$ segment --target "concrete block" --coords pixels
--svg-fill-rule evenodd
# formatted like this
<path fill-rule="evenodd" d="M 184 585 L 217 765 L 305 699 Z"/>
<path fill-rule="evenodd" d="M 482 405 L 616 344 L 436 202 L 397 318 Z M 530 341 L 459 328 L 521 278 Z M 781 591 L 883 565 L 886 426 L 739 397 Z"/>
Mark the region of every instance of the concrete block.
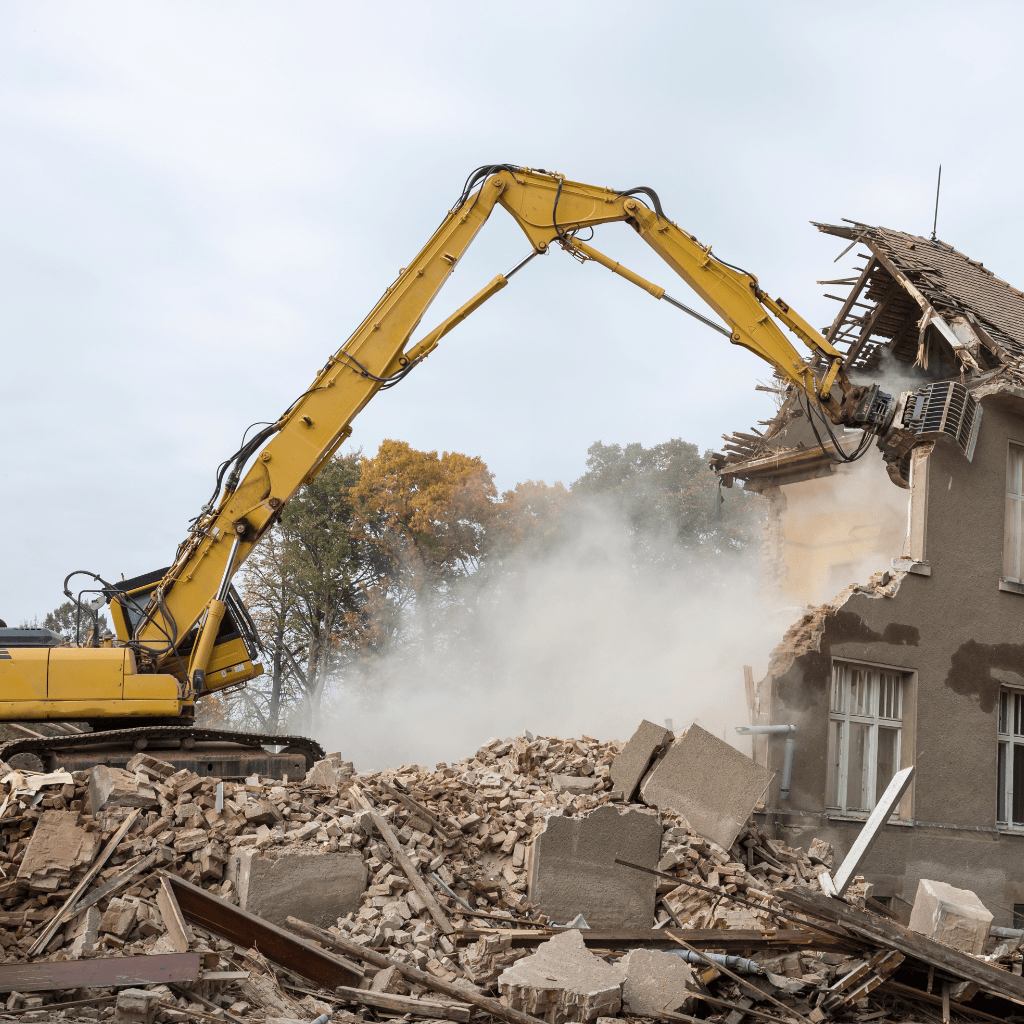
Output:
<path fill-rule="evenodd" d="M 315 785 L 327 788 L 336 787 L 340 790 L 346 790 L 354 774 L 354 766 L 352 762 L 342 760 L 340 754 L 332 753 L 323 760 L 315 762 L 313 766 L 307 773 L 305 780 L 306 785 Z"/>
<path fill-rule="evenodd" d="M 156 1014 L 159 1008 L 160 994 L 142 989 L 126 988 L 118 992 L 115 1008 L 114 1019 L 117 1024 L 154 1024 Z"/>
<path fill-rule="evenodd" d="M 625 801 L 630 802 L 655 757 L 674 741 L 674 734 L 668 729 L 644 719 L 620 754 L 615 759 L 610 768 L 610 776 L 613 790 L 621 792 Z"/>
<path fill-rule="evenodd" d="M 207 832 L 201 828 L 194 828 L 184 830 L 175 836 L 173 844 L 175 850 L 180 853 L 191 853 L 206 846 L 209 839 Z"/>
<path fill-rule="evenodd" d="M 832 868 L 834 861 L 834 846 L 830 843 L 815 837 L 812 841 L 808 850 L 808 854 L 812 862 L 817 862 L 828 868 Z"/>
<path fill-rule="evenodd" d="M 594 792 L 599 787 L 599 779 L 591 777 L 564 775 L 553 775 L 551 781 L 551 787 L 558 793 L 567 792 L 571 794 L 581 794 Z"/>
<path fill-rule="evenodd" d="M 252 800 L 245 805 L 244 812 L 245 819 L 251 824 L 272 826 L 284 818 L 275 805 L 269 801 L 263 800 Z"/>
<path fill-rule="evenodd" d="M 550 1024 L 560 1024 L 565 1021 L 591 1021 L 603 1015 L 616 1015 L 621 1006 L 622 987 L 626 972 L 622 964 L 611 965 L 588 951 L 579 930 L 571 930 L 558 935 L 537 947 L 536 953 L 520 960 L 502 972 L 498 980 L 499 991 L 505 1003 L 515 1009 L 543 1018 Z"/>
<path fill-rule="evenodd" d="M 529 900 L 551 919 L 560 923 L 568 922 L 581 913 L 592 928 L 650 928 L 653 924 L 657 882 L 655 877 L 613 863 L 618 858 L 654 869 L 659 861 L 662 828 L 658 815 L 636 810 L 622 812 L 615 806 L 606 804 L 584 817 L 572 818 L 555 815 L 548 818 L 544 830 L 534 842 L 529 881 Z"/>
<path fill-rule="evenodd" d="M 288 916 L 294 916 L 325 929 L 336 924 L 338 918 L 359 910 L 367 881 L 367 872 L 360 854 L 324 852 L 316 849 L 300 849 L 261 851 L 247 848 L 236 855 L 229 877 L 233 875 L 240 908 L 282 926 Z"/>
<path fill-rule="evenodd" d="M 135 925 L 137 911 L 137 905 L 121 898 L 115 897 L 110 902 L 99 924 L 99 932 L 108 933 L 124 940 Z"/>
<path fill-rule="evenodd" d="M 693 830 L 726 850 L 730 848 L 766 789 L 771 777 L 767 769 L 694 723 L 668 751 L 643 785 L 641 795 L 645 803 L 663 809 L 671 809 L 685 818 Z"/>
<path fill-rule="evenodd" d="M 97 944 L 99 936 L 99 929 L 103 915 L 97 907 L 93 906 L 73 920 L 70 926 L 71 943 L 67 948 L 72 958 L 79 958 L 86 952 L 94 950 Z"/>
<path fill-rule="evenodd" d="M 99 814 L 107 808 L 115 806 L 126 807 L 157 808 L 158 799 L 155 789 L 141 780 L 138 776 L 123 769 L 102 765 L 96 765 L 91 769 L 89 783 L 89 797 L 93 815 Z"/>
<path fill-rule="evenodd" d="M 172 764 L 153 757 L 143 752 L 134 755 L 126 764 L 126 770 L 132 773 L 141 773 L 154 780 L 162 782 L 172 776 L 176 772 Z"/>
<path fill-rule="evenodd" d="M 39 818 L 17 873 L 17 878 L 27 882 L 32 891 L 55 892 L 75 873 L 88 867 L 98 852 L 102 837 L 98 831 L 88 832 L 78 824 L 79 816 L 78 812 L 48 809 Z"/>
<path fill-rule="evenodd" d="M 946 945 L 971 954 L 983 954 L 993 917 L 973 891 L 955 888 L 944 882 L 920 879 L 908 927 Z"/>
<path fill-rule="evenodd" d="M 687 963 L 673 953 L 650 949 L 632 949 L 623 960 L 626 970 L 623 992 L 624 1003 L 630 1013 L 639 1016 L 657 1016 L 663 1011 L 680 1011 L 689 1012 L 696 1000 L 693 984 L 693 972 Z"/>

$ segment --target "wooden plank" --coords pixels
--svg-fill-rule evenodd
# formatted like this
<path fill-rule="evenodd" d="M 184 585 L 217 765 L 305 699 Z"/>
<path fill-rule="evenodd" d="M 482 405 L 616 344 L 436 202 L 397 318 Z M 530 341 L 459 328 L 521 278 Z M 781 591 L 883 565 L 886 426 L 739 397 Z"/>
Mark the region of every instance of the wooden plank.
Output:
<path fill-rule="evenodd" d="M 110 957 L 52 962 L 0 964 L 0 992 L 27 992 L 158 984 L 180 981 L 192 982 L 198 979 L 200 972 L 200 955 L 196 953 L 180 954 L 161 954 L 119 957 Z"/>
<path fill-rule="evenodd" d="M 831 344 L 854 304 L 857 300 L 875 266 L 876 260 L 872 257 L 865 266 L 859 277 L 837 315 L 826 336 L 826 341 Z"/>
<path fill-rule="evenodd" d="M 157 863 L 166 862 L 173 860 L 173 852 L 163 846 L 142 859 L 126 871 L 110 880 L 76 905 L 75 910 L 76 916 L 126 885 L 137 875 L 154 867 Z"/>
<path fill-rule="evenodd" d="M 452 841 L 452 837 L 439 821 L 415 800 L 392 787 L 381 779 L 377 784 L 389 795 L 396 799 L 413 813 L 418 815 L 425 821 L 430 824 L 444 842 Z"/>
<path fill-rule="evenodd" d="M 396 835 L 384 818 L 369 802 L 358 788 L 354 784 L 349 791 L 360 804 L 370 815 L 375 826 L 391 850 L 396 861 L 426 906 L 432 917 L 445 934 L 450 934 L 455 930 L 453 926 L 418 870 L 410 861 Z"/>
<path fill-rule="evenodd" d="M 675 938 L 680 937 L 697 948 L 724 949 L 730 952 L 741 952 L 745 950 L 792 950 L 801 949 L 858 951 L 860 944 L 852 941 L 844 942 L 821 933 L 802 929 L 776 930 L 708 929 L 678 929 L 666 927 L 662 929 L 583 929 L 580 934 L 586 945 L 601 948 L 623 949 L 636 948 L 670 948 L 676 945 Z M 565 929 L 474 928 L 457 931 L 450 937 L 457 942 L 471 942 L 495 934 L 510 937 L 512 948 L 526 948 L 539 945 Z"/>
<path fill-rule="evenodd" d="M 850 933 L 875 945 L 894 949 L 928 966 L 938 968 L 958 978 L 976 983 L 983 992 L 1024 1005 L 1024 978 L 1009 973 L 960 951 L 934 941 L 899 924 L 804 888 L 794 886 L 776 890 L 775 896 L 805 913 L 839 925 Z"/>
<path fill-rule="evenodd" d="M 331 998 L 335 998 L 342 1002 L 355 1003 L 396 1012 L 400 1014 L 412 1014 L 418 1017 L 428 1017 L 463 1022 L 469 1021 L 471 1014 L 471 1008 L 467 1003 L 454 1006 L 424 1000 L 408 996 L 343 987 L 339 987 L 330 993 Z"/>
<path fill-rule="evenodd" d="M 903 290 L 896 279 L 892 279 L 891 283 L 885 294 L 878 300 L 874 309 L 868 316 L 856 340 L 852 342 L 845 357 L 845 361 L 848 367 L 854 362 L 873 332 L 877 323 L 890 307 L 890 303 L 894 296 Z"/>
<path fill-rule="evenodd" d="M 756 724 L 758 710 L 755 703 L 756 699 L 755 689 L 752 666 L 744 665 L 743 670 L 745 693 L 748 710 L 749 724 L 752 726 Z"/>
<path fill-rule="evenodd" d="M 472 1004 L 511 1024 L 543 1024 L 538 1019 L 501 1003 L 481 993 L 477 988 L 449 983 L 402 961 L 394 960 L 353 940 L 347 936 L 329 932 L 292 917 L 288 917 L 285 924 L 289 929 L 330 949 L 334 949 L 382 968 L 394 967 L 406 978 L 458 1001 Z"/>
<path fill-rule="evenodd" d="M 341 985 L 356 986 L 364 973 L 359 965 L 343 958 L 328 953 L 309 942 L 302 941 L 283 929 L 235 906 L 176 876 L 163 872 L 171 887 L 184 918 L 193 924 L 219 935 L 244 948 L 255 947 L 266 957 L 322 987 L 333 988 Z"/>
<path fill-rule="evenodd" d="M 687 950 L 703 959 L 711 968 L 725 975 L 742 988 L 752 992 L 757 1001 L 766 1000 L 785 1014 L 800 1022 L 807 1024 L 807 1018 L 792 1008 L 784 1004 L 769 993 L 764 991 L 740 975 L 732 971 L 720 961 L 711 960 L 709 956 L 698 950 L 681 938 L 675 937 L 676 942 Z M 745 1009 L 745 1007 L 734 1007 L 734 1009 Z"/>
<path fill-rule="evenodd" d="M 156 895 L 156 903 L 164 924 L 166 933 L 165 937 L 175 951 L 182 954 L 188 950 L 194 940 L 194 936 L 183 915 L 167 876 L 160 878 L 160 887 Z"/>
<path fill-rule="evenodd" d="M 890 979 L 886 979 L 883 983 L 883 987 L 887 990 L 909 1002 L 920 1001 L 936 1007 L 942 1007 L 942 997 Z M 998 1017 L 969 1005 L 958 1005 L 958 1013 L 970 1014 L 984 1021 L 990 1021 L 996 1024 L 1004 1024 L 1006 1017 Z"/>
<path fill-rule="evenodd" d="M 89 869 L 81 881 L 55 916 L 27 953 L 30 957 L 35 956 L 42 952 L 61 926 L 74 915 L 76 903 L 105 865 L 107 861 L 142 812 L 141 808 L 136 808 L 125 820 Z"/>

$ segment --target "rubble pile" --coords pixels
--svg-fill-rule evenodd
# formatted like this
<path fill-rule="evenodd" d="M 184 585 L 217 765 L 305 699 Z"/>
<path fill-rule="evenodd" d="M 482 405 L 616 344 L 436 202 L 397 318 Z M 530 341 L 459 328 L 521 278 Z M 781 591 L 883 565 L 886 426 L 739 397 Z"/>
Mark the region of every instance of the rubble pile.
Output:
<path fill-rule="evenodd" d="M 523 1024 L 540 1017 L 552 1024 L 620 1015 L 652 1019 L 681 1013 L 707 1020 L 796 1019 L 902 1020 L 899 1007 L 993 995 L 993 980 L 972 982 L 971 963 L 1005 978 L 1020 973 L 1021 955 L 1012 941 L 996 948 L 969 893 L 924 882 L 920 919 L 946 947 L 923 937 L 878 936 L 896 928 L 861 879 L 838 900 L 828 897 L 833 849 L 816 840 L 806 852 L 771 838 L 749 817 L 767 782 L 763 770 L 695 725 L 681 737 L 645 722 L 629 744 L 531 736 L 491 740 L 462 762 L 359 774 L 337 753 L 316 764 L 303 779 L 222 780 L 175 769 L 151 753 L 139 753 L 122 769 L 99 765 L 87 772 L 40 775 L 6 770 L 0 820 L 0 982 L 0 1019 L 167 1021 L 373 1020 L 388 1016 L 468 1020 L 471 1013 Z M 917 958 L 943 979 L 935 993 L 894 981 L 893 972 Z M 859 918 L 825 925 L 839 912 Z M 289 960 L 289 942 L 308 944 Z M 108 960 L 125 980 L 110 982 Z"/>

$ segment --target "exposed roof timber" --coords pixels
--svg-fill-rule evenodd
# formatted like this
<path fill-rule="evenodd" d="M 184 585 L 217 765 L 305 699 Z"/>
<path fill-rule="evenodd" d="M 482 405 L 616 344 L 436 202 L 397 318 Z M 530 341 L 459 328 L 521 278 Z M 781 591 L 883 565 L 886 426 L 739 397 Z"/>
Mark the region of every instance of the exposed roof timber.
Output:
<path fill-rule="evenodd" d="M 863 243 L 870 248 L 875 258 L 902 286 L 911 295 L 921 308 L 923 314 L 919 327 L 918 357 L 914 365 L 927 365 L 927 357 L 925 353 L 925 334 L 928 326 L 933 325 L 950 345 L 961 362 L 975 370 L 980 372 L 980 368 L 971 352 L 956 335 L 942 316 L 922 293 L 894 263 L 874 240 L 865 239 Z"/>
<path fill-rule="evenodd" d="M 875 265 L 875 259 L 871 258 L 860 275 L 826 335 L 826 339 L 829 343 L 833 343 L 835 337 L 864 287 Z"/>
<path fill-rule="evenodd" d="M 860 354 L 863 347 L 870 337 L 881 318 L 889 308 L 894 297 L 900 290 L 900 283 L 894 278 L 885 294 L 876 304 L 863 326 L 857 339 L 850 346 L 846 358 L 847 364 L 852 364 Z"/>
<path fill-rule="evenodd" d="M 846 279 L 853 287 L 830 328 L 823 332 L 853 371 L 872 371 L 885 350 L 902 362 L 924 364 L 932 380 L 958 373 L 961 365 L 983 374 L 982 381 L 995 373 L 1015 379 L 1024 368 L 1024 293 L 996 277 L 991 271 L 944 242 L 856 222 L 834 225 L 814 222 L 819 230 L 864 246 L 857 254 L 867 261 L 856 277 Z M 792 436 L 786 429 L 794 416 L 791 391 L 758 447 L 738 435 L 726 439 L 738 443 L 713 463 L 725 479 L 745 479 L 747 489 L 760 489 L 829 472 L 827 457 L 815 446 L 806 450 L 800 447 L 773 451 L 785 437 L 805 443 L 798 430 Z M 928 349 L 937 360 L 927 367 Z M 871 308 L 859 312 L 865 302 Z"/>
<path fill-rule="evenodd" d="M 896 267 L 905 281 L 910 282 L 925 302 L 915 298 L 923 312 L 928 304 L 937 311 L 947 327 L 957 315 L 964 315 L 986 348 L 1003 364 L 1024 358 L 1024 293 L 998 278 L 979 261 L 971 259 L 947 243 L 885 228 L 852 222 L 837 225 L 813 222 L 820 231 L 863 244 L 870 252 L 869 259 L 882 257 L 888 268 Z"/>

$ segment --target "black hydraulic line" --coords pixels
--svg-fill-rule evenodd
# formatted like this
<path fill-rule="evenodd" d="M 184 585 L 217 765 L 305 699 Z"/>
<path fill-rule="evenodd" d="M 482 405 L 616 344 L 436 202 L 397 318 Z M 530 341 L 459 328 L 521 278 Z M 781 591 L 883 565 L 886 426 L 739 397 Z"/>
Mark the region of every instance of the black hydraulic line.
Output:
<path fill-rule="evenodd" d="M 817 427 L 809 396 L 802 391 L 807 416 L 819 447 L 829 460 L 837 464 L 852 463 L 860 459 L 867 452 L 872 436 L 865 430 L 862 437 L 853 452 L 848 453 L 842 448 L 827 419 L 822 412 L 821 418 L 835 449 L 834 453 L 829 451 L 825 446 Z"/>
<path fill-rule="evenodd" d="M 641 186 L 629 190 L 621 191 L 615 194 L 618 197 L 635 197 L 638 195 L 646 195 L 651 201 L 652 207 L 659 218 L 667 219 L 661 205 L 660 199 L 656 192 L 649 187 Z"/>

